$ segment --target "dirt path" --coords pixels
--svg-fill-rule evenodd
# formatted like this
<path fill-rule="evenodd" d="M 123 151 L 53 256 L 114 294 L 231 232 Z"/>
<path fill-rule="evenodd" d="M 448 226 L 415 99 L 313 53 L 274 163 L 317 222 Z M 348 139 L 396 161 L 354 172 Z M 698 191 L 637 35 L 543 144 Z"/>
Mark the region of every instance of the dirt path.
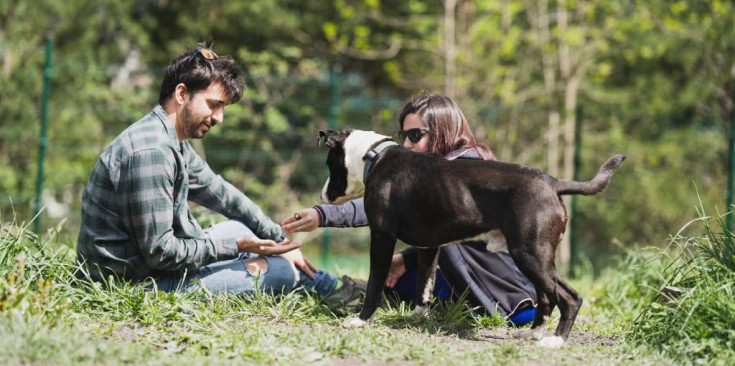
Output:
<path fill-rule="evenodd" d="M 512 329 L 500 328 L 482 329 L 466 337 L 432 335 L 404 331 L 402 338 L 426 338 L 419 343 L 440 345 L 449 356 L 438 354 L 436 363 L 408 356 L 404 359 L 396 359 L 385 362 L 370 361 L 358 355 L 348 355 L 344 357 L 331 357 L 321 360 L 322 364 L 337 365 L 406 365 L 429 364 L 474 365 L 492 364 L 501 365 L 509 364 L 516 365 L 620 365 L 645 364 L 657 364 L 655 360 L 636 359 L 625 351 L 621 340 L 610 337 L 604 337 L 588 331 L 573 332 L 567 345 L 560 349 L 545 349 L 536 346 L 533 340 L 512 339 Z M 431 347 L 427 347 L 429 352 L 435 352 Z M 447 359 L 452 360 L 447 364 Z"/>

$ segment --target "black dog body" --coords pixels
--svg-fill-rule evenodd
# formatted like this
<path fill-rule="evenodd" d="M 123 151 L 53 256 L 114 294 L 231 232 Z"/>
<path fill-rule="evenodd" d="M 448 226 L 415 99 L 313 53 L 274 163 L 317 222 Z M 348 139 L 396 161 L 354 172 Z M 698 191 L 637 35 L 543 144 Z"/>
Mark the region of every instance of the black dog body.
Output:
<path fill-rule="evenodd" d="M 364 184 L 365 209 L 371 231 L 370 270 L 366 299 L 359 318 L 367 321 L 378 307 L 397 239 L 419 248 L 419 284 L 416 302 L 421 307 L 428 301 L 433 285 L 434 272 L 439 246 L 487 236 L 494 229 L 500 229 L 505 236 L 509 253 L 519 268 L 536 287 L 539 307 L 533 325 L 534 336 L 539 337 L 554 306 L 559 306 L 562 315 L 553 346 L 560 346 L 566 341 L 582 302 L 581 297 L 558 276 L 554 263 L 556 248 L 565 230 L 567 215 L 560 194 L 594 194 L 604 190 L 624 159 L 622 155 L 615 156 L 603 165 L 595 178 L 587 183 L 557 179 L 531 168 L 505 162 L 460 159 L 449 161 L 438 155 L 412 152 L 397 146 L 384 148 L 375 160 Z M 320 137 L 330 148 L 330 157 L 335 149 L 362 151 L 362 155 L 380 143 L 372 135 L 364 136 L 364 131 L 320 131 Z M 328 202 L 346 196 L 343 188 L 330 182 L 342 181 L 333 174 L 324 189 L 323 199 Z M 360 170 L 355 152 L 344 154 L 343 166 L 353 170 Z M 340 171 L 332 166 L 335 159 L 328 159 L 331 172 Z"/>
<path fill-rule="evenodd" d="M 458 160 L 449 162 L 437 155 L 414 153 L 397 146 L 383 151 L 365 183 L 365 207 L 371 230 L 392 232 L 399 239 L 410 245 L 425 248 L 435 247 L 483 234 L 493 229 L 501 228 L 502 208 L 507 205 L 509 188 L 501 182 L 493 183 L 491 178 L 466 173 L 475 170 L 478 163 L 485 166 L 487 162 L 470 160 Z M 392 177 L 387 182 L 383 177 Z M 461 233 L 462 238 L 457 238 L 457 233 Z M 442 171 L 442 175 L 436 175 L 437 171 Z"/>

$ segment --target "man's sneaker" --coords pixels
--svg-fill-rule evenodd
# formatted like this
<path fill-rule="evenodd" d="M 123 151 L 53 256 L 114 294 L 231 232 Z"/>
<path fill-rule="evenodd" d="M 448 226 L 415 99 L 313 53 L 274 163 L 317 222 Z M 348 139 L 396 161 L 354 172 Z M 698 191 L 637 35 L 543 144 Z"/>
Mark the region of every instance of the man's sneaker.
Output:
<path fill-rule="evenodd" d="M 355 313 L 359 311 L 364 301 L 365 297 L 367 284 L 365 280 L 353 279 L 346 275 L 341 278 L 342 282 L 342 286 L 334 290 L 323 299 L 324 303 L 336 314 L 339 316 L 345 316 L 351 313 Z"/>

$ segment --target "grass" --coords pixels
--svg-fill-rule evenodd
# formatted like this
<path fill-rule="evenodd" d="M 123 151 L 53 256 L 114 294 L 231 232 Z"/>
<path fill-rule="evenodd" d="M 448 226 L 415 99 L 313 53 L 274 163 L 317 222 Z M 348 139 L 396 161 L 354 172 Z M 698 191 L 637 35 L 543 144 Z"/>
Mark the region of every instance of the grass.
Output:
<path fill-rule="evenodd" d="M 315 297 L 291 294 L 273 297 L 258 292 L 249 297 L 204 292 L 184 294 L 145 291 L 142 286 L 124 283 L 94 284 L 75 278 L 75 255 L 72 243 L 58 241 L 58 230 L 51 230 L 41 237 L 29 232 L 25 223 L 11 222 L 0 229 L 0 364 L 153 364 L 157 365 L 206 364 L 369 364 L 388 363 L 411 364 L 478 364 L 499 363 L 530 364 L 619 364 L 724 363 L 731 363 L 733 332 L 732 271 L 728 264 L 733 236 L 709 233 L 702 237 L 676 239 L 688 244 L 675 250 L 632 250 L 620 257 L 596 279 L 586 274 L 593 271 L 581 267 L 572 283 L 586 300 L 567 348 L 551 351 L 535 347 L 532 341 L 512 339 L 504 318 L 473 316 L 462 301 L 436 304 L 427 317 L 415 315 L 407 306 L 380 309 L 371 325 L 358 329 L 343 329 L 341 319 Z M 679 300 L 677 307 L 659 305 L 660 288 L 671 284 L 697 287 L 697 293 Z M 340 273 L 366 278 L 367 262 L 336 257 L 326 266 Z M 689 267 L 680 267 L 675 263 L 688 263 Z M 552 318 L 552 330 L 558 319 Z"/>
<path fill-rule="evenodd" d="M 651 302 L 634 322 L 630 338 L 635 343 L 647 345 L 666 353 L 678 362 L 687 363 L 691 361 L 698 363 L 735 364 L 735 276 L 735 247 L 733 233 L 728 230 L 726 221 L 729 217 L 720 215 L 709 217 L 700 209 L 700 218 L 691 223 L 701 224 L 702 235 L 686 236 L 679 233 L 671 239 L 671 249 L 663 256 L 667 265 L 662 272 L 664 285 L 681 289 L 681 296 L 667 296 L 659 292 L 657 301 Z"/>

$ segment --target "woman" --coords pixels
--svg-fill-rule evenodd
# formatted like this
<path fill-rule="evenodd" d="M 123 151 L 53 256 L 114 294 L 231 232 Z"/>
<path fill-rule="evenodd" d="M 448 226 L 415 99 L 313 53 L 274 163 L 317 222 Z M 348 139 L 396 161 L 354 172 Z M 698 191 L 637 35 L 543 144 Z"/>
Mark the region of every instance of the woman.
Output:
<path fill-rule="evenodd" d="M 515 265 L 507 252 L 488 252 L 486 242 L 473 241 L 441 247 L 439 257 L 439 267 L 434 295 L 442 300 L 451 296 L 458 297 L 466 292 L 470 305 L 491 316 L 497 312 L 508 317 L 512 324 L 519 326 L 531 322 L 535 313 L 536 294 L 533 286 Z M 449 159 L 473 159 L 496 160 L 490 150 L 477 142 L 462 111 L 451 98 L 439 95 L 427 95 L 410 99 L 402 109 L 399 118 L 399 140 L 405 148 L 417 152 L 438 153 Z M 282 226 L 287 233 L 313 230 L 320 226 L 339 227 L 367 226 L 362 197 L 341 205 L 324 204 L 301 210 L 295 215 L 283 221 Z M 402 300 L 413 300 L 417 281 L 417 248 L 411 247 L 393 256 L 386 286 L 394 290 Z"/>

